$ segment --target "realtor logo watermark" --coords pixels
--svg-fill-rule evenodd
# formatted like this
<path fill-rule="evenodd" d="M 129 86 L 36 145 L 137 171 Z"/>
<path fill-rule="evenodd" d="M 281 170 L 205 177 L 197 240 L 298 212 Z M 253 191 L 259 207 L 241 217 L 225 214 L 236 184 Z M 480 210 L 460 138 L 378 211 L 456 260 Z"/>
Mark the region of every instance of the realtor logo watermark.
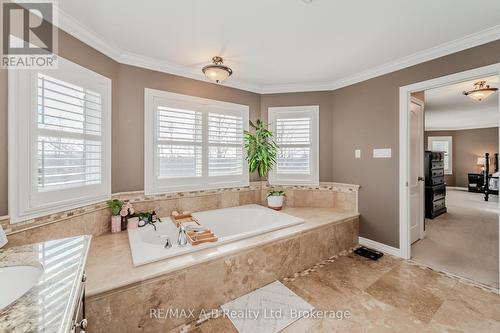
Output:
<path fill-rule="evenodd" d="M 58 43 L 57 32 L 57 4 L 55 0 L 10 1 L 4 0 L 0 0 L 1 8 L 0 16 L 2 20 L 0 38 L 1 36 L 2 51 L 0 64 L 0 68 L 33 69 L 46 69 L 57 68 L 57 47 Z"/>

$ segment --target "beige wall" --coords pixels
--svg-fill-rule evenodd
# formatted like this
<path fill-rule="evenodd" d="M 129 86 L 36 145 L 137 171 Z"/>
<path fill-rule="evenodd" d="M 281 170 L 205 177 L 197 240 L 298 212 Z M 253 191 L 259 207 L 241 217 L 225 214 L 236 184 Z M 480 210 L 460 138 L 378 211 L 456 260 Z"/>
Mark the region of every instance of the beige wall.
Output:
<path fill-rule="evenodd" d="M 476 165 L 477 157 L 482 156 L 486 153 L 490 153 L 491 159 L 490 170 L 493 170 L 493 158 L 495 153 L 498 153 L 499 133 L 498 127 L 489 128 L 451 131 L 425 131 L 425 146 L 427 149 L 428 136 L 452 136 L 453 140 L 452 167 L 452 175 L 446 175 L 446 184 L 450 186 L 464 187 L 468 187 L 468 182 L 467 173 L 479 173 L 481 168 Z"/>
<path fill-rule="evenodd" d="M 260 96 L 257 94 L 200 81 L 126 65 L 119 65 L 118 83 L 120 88 L 118 94 L 118 115 L 112 120 L 117 127 L 115 132 L 118 143 L 113 145 L 113 149 L 119 154 L 113 164 L 114 183 L 113 192 L 118 192 L 143 189 L 144 179 L 144 88 L 150 88 L 196 96 L 247 105 L 250 109 L 250 119 L 255 120 L 260 114 Z M 257 180 L 258 176 L 254 174 L 250 179 Z"/>
<path fill-rule="evenodd" d="M 333 152 L 331 146 L 333 138 L 332 133 L 332 118 L 333 114 L 332 109 L 331 92 L 306 92 L 302 93 L 296 93 L 274 94 L 262 95 L 260 105 L 262 118 L 267 121 L 268 117 L 268 107 L 295 106 L 319 105 L 320 131 L 320 181 L 325 182 L 332 181 L 332 156 Z"/>
<path fill-rule="evenodd" d="M 332 180 L 361 185 L 359 196 L 359 208 L 361 215 L 360 236 L 395 247 L 399 245 L 398 191 L 399 173 L 398 167 L 399 159 L 399 87 L 406 85 L 462 71 L 500 62 L 500 40 L 414 66 L 337 90 L 332 92 L 333 129 L 333 140 L 332 144 L 333 158 L 332 166 L 333 170 Z M 374 159 L 369 157 L 371 148 L 388 147 L 393 149 L 392 159 Z M 352 153 L 355 148 L 362 148 L 364 157 L 355 161 Z"/>
<path fill-rule="evenodd" d="M 59 31 L 59 54 L 68 59 L 107 77 L 112 79 L 112 117 L 115 118 L 118 112 L 118 102 L 117 98 L 118 84 L 118 63 L 62 31 Z M 8 111 L 7 107 L 8 75 L 6 69 L 0 69 L 0 216 L 8 214 L 8 205 L 7 190 L 8 186 L 7 163 L 8 146 L 7 137 L 8 133 L 7 128 L 7 123 Z M 112 139 L 114 146 L 117 141 L 117 124 L 113 122 L 113 134 Z M 117 156 L 117 151 L 113 148 L 113 161 Z M 113 184 L 115 182 L 113 177 Z"/>
<path fill-rule="evenodd" d="M 250 105 L 252 118 L 261 113 L 266 118 L 267 106 L 302 105 L 320 104 L 320 181 L 336 181 L 362 185 L 359 196 L 361 217 L 360 236 L 398 247 L 398 137 L 399 87 L 413 83 L 495 63 L 500 62 L 500 41 L 487 44 L 388 74 L 330 92 L 293 93 L 289 94 L 260 95 L 230 88 L 119 64 L 66 34 L 61 32 L 59 46 L 61 55 L 111 78 L 113 82 L 113 192 L 142 189 L 143 179 L 143 88 L 150 87 Z M 6 71 L 1 70 L 0 78 L 0 215 L 7 213 L 7 105 L 6 98 L 7 84 Z M 392 148 L 392 159 L 374 159 L 370 157 L 372 148 Z M 362 159 L 354 159 L 354 149 L 362 149 Z"/>
<path fill-rule="evenodd" d="M 93 70 L 111 79 L 112 85 L 112 192 L 143 190 L 144 128 L 144 88 L 152 88 L 242 104 L 249 105 L 250 109 L 250 118 L 255 119 L 260 113 L 260 95 L 245 91 L 205 82 L 120 64 L 62 31 L 59 31 L 59 54 L 64 57 L 76 63 Z M 7 118 L 8 114 L 7 103 L 7 91 L 8 87 L 7 72 L 4 68 L 0 72 L 0 216 L 8 214 L 7 135 Z M 258 180 L 258 175 L 252 174 L 250 180 Z"/>

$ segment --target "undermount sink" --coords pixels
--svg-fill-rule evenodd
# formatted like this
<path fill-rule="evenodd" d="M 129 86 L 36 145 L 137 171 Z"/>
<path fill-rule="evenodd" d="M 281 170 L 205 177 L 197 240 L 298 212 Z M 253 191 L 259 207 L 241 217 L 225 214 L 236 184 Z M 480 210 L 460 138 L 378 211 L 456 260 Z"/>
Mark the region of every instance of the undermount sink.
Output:
<path fill-rule="evenodd" d="M 2 309 L 10 304 L 22 296 L 38 283 L 38 281 L 43 272 L 40 268 L 32 266 L 23 265 L 21 266 L 16 266 L 0 267 L 0 309 Z"/>

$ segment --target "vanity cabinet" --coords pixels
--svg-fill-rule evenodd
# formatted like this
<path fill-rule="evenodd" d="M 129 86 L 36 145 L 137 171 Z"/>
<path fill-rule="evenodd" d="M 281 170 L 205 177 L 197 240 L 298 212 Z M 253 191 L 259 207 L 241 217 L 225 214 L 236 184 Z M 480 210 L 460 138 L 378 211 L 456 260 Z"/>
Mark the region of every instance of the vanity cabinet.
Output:
<path fill-rule="evenodd" d="M 72 322 L 73 324 L 70 333 L 85 333 L 87 326 L 87 320 L 85 314 L 85 285 L 86 277 L 85 273 L 83 273 L 79 289 L 78 295 L 78 302 L 72 317 Z"/>

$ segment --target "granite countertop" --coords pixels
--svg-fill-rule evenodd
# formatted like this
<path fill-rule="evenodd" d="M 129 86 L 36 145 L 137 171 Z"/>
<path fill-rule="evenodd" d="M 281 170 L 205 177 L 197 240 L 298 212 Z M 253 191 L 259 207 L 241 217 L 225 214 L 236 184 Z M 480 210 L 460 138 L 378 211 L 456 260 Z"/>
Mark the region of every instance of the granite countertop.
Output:
<path fill-rule="evenodd" d="M 41 268 L 43 272 L 37 284 L 21 297 L 6 307 L 0 310 L 0 332 L 57 332 L 66 333 L 71 329 L 73 313 L 79 301 L 79 289 L 90 244 L 91 236 L 74 237 L 28 245 L 9 248 L 4 250 L 0 250 L 0 268 L 10 266 L 29 265 Z M 0 293 L 3 288 L 7 288 L 10 286 L 0 286 Z"/>
<path fill-rule="evenodd" d="M 137 267 L 133 266 L 127 231 L 114 234 L 108 234 L 97 237 L 93 240 L 86 267 L 87 280 L 86 285 L 86 295 L 89 297 L 97 295 L 153 278 L 203 262 L 209 261 L 219 257 L 230 255 L 236 252 L 277 241 L 287 237 L 332 223 L 341 223 L 349 219 L 359 216 L 359 213 L 339 211 L 331 208 L 320 208 L 297 207 L 283 209 L 282 212 L 304 219 L 305 223 L 228 243 L 175 257 L 165 259 Z"/>

